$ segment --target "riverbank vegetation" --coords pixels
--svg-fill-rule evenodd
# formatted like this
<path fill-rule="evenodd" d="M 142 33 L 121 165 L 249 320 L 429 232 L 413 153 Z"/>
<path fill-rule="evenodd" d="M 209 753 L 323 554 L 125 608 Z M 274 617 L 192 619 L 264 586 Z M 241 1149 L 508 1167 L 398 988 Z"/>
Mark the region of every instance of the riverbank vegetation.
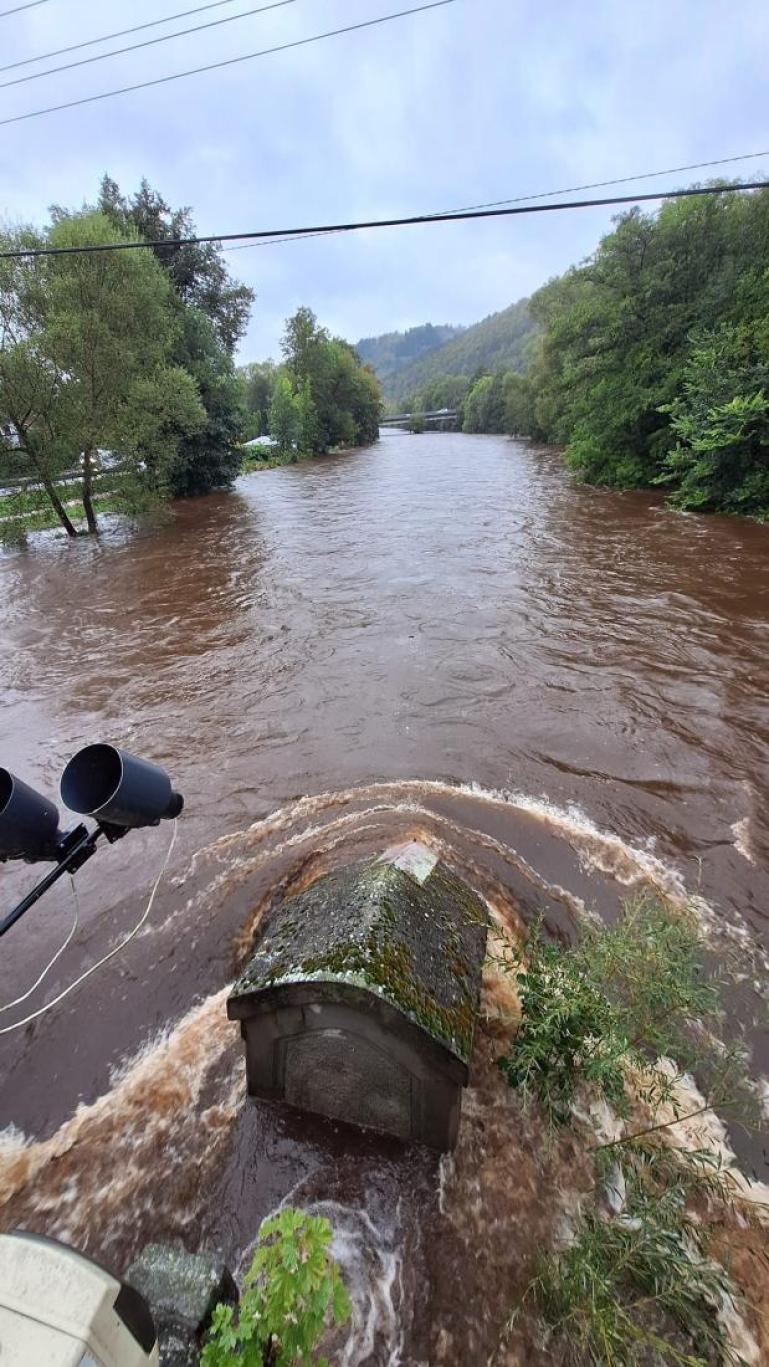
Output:
<path fill-rule="evenodd" d="M 668 200 L 655 215 L 635 208 L 620 216 L 589 259 L 542 287 L 526 304 L 531 326 L 515 365 L 487 364 L 475 371 L 436 373 L 448 348 L 427 357 L 430 374 L 404 397 L 404 406 L 422 411 L 445 406 L 458 410 L 458 425 L 463 431 L 509 433 L 564 446 L 567 463 L 584 481 L 619 488 L 661 486 L 677 508 L 769 516 L 769 190 Z M 510 344 L 521 342 L 513 329 Z"/>
<path fill-rule="evenodd" d="M 33 479 L 30 495 L 43 493 L 50 518 L 75 537 L 83 521 L 88 532 L 95 532 L 107 491 L 111 507 L 130 513 L 143 512 L 170 498 L 229 484 L 240 466 L 235 444 L 242 427 L 242 395 L 231 357 L 247 323 L 252 291 L 230 280 L 215 246 L 191 246 L 117 252 L 77 252 L 4 260 L 0 266 L 0 478 L 12 500 L 21 480 Z M 55 207 L 44 230 L 24 227 L 1 235 L 4 249 L 92 247 L 144 239 L 156 242 L 192 234 L 194 226 L 187 210 L 175 211 L 144 182 L 134 197 L 124 198 L 115 182 L 105 178 L 97 205 L 75 212 Z M 3 524 L 6 534 L 39 523 L 42 509 L 36 509 L 30 525 L 20 513 Z"/>
<path fill-rule="evenodd" d="M 55 207 L 46 228 L 23 227 L 0 233 L 3 250 L 53 249 L 54 254 L 0 261 L 0 537 L 13 540 L 33 529 L 58 525 L 70 536 L 97 532 L 101 513 L 147 514 L 172 499 L 229 487 L 244 466 L 244 441 L 272 431 L 281 460 L 377 440 L 381 405 L 379 383 L 350 346 L 321 327 L 309 309 L 301 309 L 287 322 L 281 367 L 267 363 L 237 371 L 232 357 L 248 323 L 254 293 L 230 277 L 216 244 L 172 245 L 195 234 L 188 209 L 173 210 L 145 181 L 131 198 L 105 177 L 97 204 L 75 212 Z M 142 240 L 156 244 L 149 250 L 71 251 Z"/>
<path fill-rule="evenodd" d="M 558 947 L 536 930 L 516 971 L 521 1017 L 509 1048 L 499 1059 L 499 1068 L 527 1107 L 537 1107 L 547 1134 L 570 1129 L 582 1137 L 592 1158 L 593 1181 L 570 1216 L 557 1247 L 535 1254 L 528 1288 L 511 1318 L 510 1332 L 524 1312 L 538 1316 L 556 1361 L 601 1365 L 655 1362 L 702 1367 L 711 1362 L 735 1364 L 742 1360 L 729 1335 L 729 1322 L 748 1310 L 729 1274 L 728 1243 L 723 1247 L 724 1222 L 748 1229 L 752 1216 L 746 1185 L 705 1135 L 683 1129 L 721 1108 L 751 1107 L 741 1049 L 724 1047 L 717 1034 L 721 1012 L 718 984 L 705 967 L 704 948 L 693 920 L 648 898 L 630 904 L 614 928 L 589 928 L 576 946 Z M 765 1260 L 765 1246 L 759 1232 L 754 1256 Z M 690 1076 L 693 1071 L 703 1092 L 698 1094 Z"/>
<path fill-rule="evenodd" d="M 292 460 L 342 447 L 366 445 L 378 440 L 382 403 L 380 386 L 370 366 L 363 364 L 355 349 L 320 325 L 310 308 L 300 308 L 287 322 L 282 344 L 283 363 L 277 366 L 269 362 L 246 367 L 240 372 L 245 387 L 248 430 L 254 439 L 269 433 L 277 446 L 278 456 Z"/>

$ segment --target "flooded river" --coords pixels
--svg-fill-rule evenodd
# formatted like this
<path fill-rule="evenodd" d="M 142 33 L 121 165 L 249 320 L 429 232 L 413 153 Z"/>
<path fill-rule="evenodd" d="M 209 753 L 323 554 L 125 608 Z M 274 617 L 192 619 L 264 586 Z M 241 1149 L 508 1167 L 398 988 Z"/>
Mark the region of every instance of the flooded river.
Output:
<path fill-rule="evenodd" d="M 533 1240 L 546 1237 L 547 1201 L 574 1156 L 521 1151 L 509 1170 L 510 1099 L 495 1078 L 493 1036 L 481 1034 L 457 1157 L 439 1165 L 430 1155 L 245 1103 L 241 1046 L 223 1011 L 227 984 L 264 906 L 318 872 L 414 832 L 445 854 L 505 916 L 525 922 L 540 914 L 567 931 L 586 906 L 611 917 L 628 892 L 650 883 L 675 898 L 693 895 L 714 947 L 744 954 L 744 981 L 730 1005 L 752 1034 L 756 1074 L 769 1074 L 769 1051 L 757 1023 L 769 947 L 769 527 L 668 512 L 654 494 L 594 491 L 574 485 L 555 453 L 501 438 L 387 433 L 377 447 L 243 478 L 234 492 L 178 504 L 168 525 L 135 534 L 112 527 L 96 543 L 43 536 L 27 549 L 0 552 L 2 764 L 51 793 L 66 760 L 81 744 L 104 738 L 164 763 L 187 799 L 169 869 L 146 927 L 123 954 L 45 1017 L 0 1036 L 0 1218 L 63 1236 L 121 1268 L 151 1236 L 222 1247 L 233 1264 L 246 1258 L 260 1219 L 285 1199 L 329 1213 L 356 1308 L 353 1330 L 336 1355 L 345 1364 L 486 1361 Z M 78 876 L 79 927 L 39 993 L 0 1017 L 0 1032 L 61 990 L 137 922 L 169 846 L 167 825 L 103 850 Z M 0 1006 L 26 992 L 72 927 L 73 893 L 62 883 L 1 942 Z M 4 904 L 30 881 L 29 869 L 2 871 Z M 769 1172 L 759 1136 L 742 1158 L 764 1180 Z"/>

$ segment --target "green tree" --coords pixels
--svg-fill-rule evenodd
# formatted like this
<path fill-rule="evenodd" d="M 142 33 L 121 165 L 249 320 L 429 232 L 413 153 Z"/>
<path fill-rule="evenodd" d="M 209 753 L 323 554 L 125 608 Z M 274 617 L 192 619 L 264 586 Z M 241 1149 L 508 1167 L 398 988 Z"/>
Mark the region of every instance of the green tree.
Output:
<path fill-rule="evenodd" d="M 679 507 L 701 510 L 718 509 L 769 516 L 769 365 L 758 361 L 745 332 L 725 324 L 715 331 L 704 333 L 694 340 L 683 378 L 683 394 L 668 407 L 672 428 L 679 442 L 666 458 L 663 471 L 657 482 L 676 485 L 672 500 Z"/>
<path fill-rule="evenodd" d="M 299 432 L 298 443 L 302 452 L 308 454 L 313 452 L 316 446 L 318 433 L 318 413 L 313 399 L 309 380 L 305 380 L 296 398 L 299 421 Z"/>
<path fill-rule="evenodd" d="M 290 378 L 286 374 L 278 376 L 275 383 L 270 411 L 270 434 L 276 442 L 281 455 L 295 456 L 302 431 L 302 413 L 299 401 L 293 391 Z"/>
<path fill-rule="evenodd" d="M 504 377 L 503 385 L 504 407 L 504 425 L 506 433 L 515 436 L 537 435 L 534 408 L 534 396 L 531 383 L 528 378 L 515 372 L 508 372 Z"/>
<path fill-rule="evenodd" d="M 194 381 L 172 361 L 178 334 L 178 318 L 168 277 L 148 252 L 97 252 L 2 262 L 0 273 L 0 311 L 4 323 L 0 356 L 0 421 L 5 449 L 19 451 L 34 468 L 64 529 L 72 536 L 77 531 L 66 509 L 60 480 L 64 471 L 79 466 L 78 488 L 89 533 L 98 529 L 94 496 L 102 449 L 117 455 L 123 467 L 121 485 L 128 506 L 167 495 L 170 470 L 182 434 L 192 434 L 206 419 Z M 53 247 L 95 245 L 120 239 L 120 233 L 102 214 L 88 213 L 57 219 L 44 240 Z M 27 245 L 34 235 L 22 231 L 8 241 Z"/>
<path fill-rule="evenodd" d="M 269 412 L 272 400 L 272 394 L 276 376 L 276 365 L 271 361 L 249 364 L 240 368 L 238 372 L 243 382 L 245 389 L 244 401 L 247 415 L 248 437 L 257 437 L 267 434 L 269 423 Z"/>
<path fill-rule="evenodd" d="M 319 453 L 337 445 L 366 444 L 377 441 L 381 414 L 381 396 L 377 380 L 370 368 L 362 366 L 356 352 L 343 340 L 331 337 L 327 330 L 319 325 L 311 309 L 301 308 L 287 322 L 282 347 L 286 369 L 296 394 L 306 391 L 315 411 L 313 450 Z"/>
<path fill-rule="evenodd" d="M 181 246 L 161 245 L 154 248 L 156 258 L 168 273 L 175 292 L 182 301 L 197 308 L 210 319 L 218 342 L 231 356 L 246 327 L 254 297 L 253 290 L 230 277 L 222 257 L 221 249 L 215 242 Z M 143 179 L 137 192 L 132 196 L 124 196 L 115 181 L 106 175 L 102 180 L 98 206 L 123 235 L 136 233 L 147 241 L 162 243 L 195 236 L 195 225 L 189 206 L 173 210 L 160 194 Z"/>
<path fill-rule="evenodd" d="M 249 427 L 244 387 L 234 368 L 233 353 L 245 330 L 253 300 L 253 290 L 230 277 L 220 248 L 215 243 L 171 245 L 172 240 L 194 236 L 195 225 L 188 207 L 174 210 L 144 179 L 134 196 L 125 197 L 114 180 L 103 178 L 98 206 L 123 235 L 135 233 L 156 244 L 152 251 L 171 282 L 182 318 L 174 358 L 195 379 L 207 417 L 204 426 L 194 435 L 182 430 L 172 472 L 172 491 L 177 495 L 195 494 L 230 484 L 241 468 L 241 456 L 238 447 Z"/>
<path fill-rule="evenodd" d="M 177 450 L 170 468 L 170 485 L 173 496 L 189 496 L 228 486 L 240 471 L 242 456 L 239 448 L 247 423 L 243 382 L 237 374 L 230 356 L 217 342 L 215 326 L 199 308 L 186 306 L 181 313 L 179 337 L 174 350 L 174 358 L 190 375 L 197 387 L 204 410 L 204 422 L 194 431 L 180 431 Z"/>
<path fill-rule="evenodd" d="M 499 433 L 506 431 L 506 407 L 504 374 L 499 373 L 480 377 L 469 391 L 464 403 L 464 421 L 463 428 L 464 432 Z"/>
<path fill-rule="evenodd" d="M 130 387 L 127 404 L 121 419 L 120 441 L 124 458 L 132 454 L 134 459 L 128 461 L 113 487 L 127 510 L 139 512 L 145 510 L 161 499 L 175 495 L 178 491 L 175 481 L 182 443 L 195 441 L 207 422 L 196 382 L 186 370 L 169 365 L 150 374 L 138 376 Z"/>

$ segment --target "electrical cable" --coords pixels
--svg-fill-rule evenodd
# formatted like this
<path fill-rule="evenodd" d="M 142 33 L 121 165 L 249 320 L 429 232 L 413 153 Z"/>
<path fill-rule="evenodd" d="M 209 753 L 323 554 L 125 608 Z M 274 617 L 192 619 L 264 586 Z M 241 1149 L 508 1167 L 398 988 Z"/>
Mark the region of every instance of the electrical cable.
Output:
<path fill-rule="evenodd" d="M 64 990 L 37 1010 L 14 1024 L 0 1028 L 0 1036 L 7 1034 L 24 1027 L 50 1010 L 70 995 L 73 991 L 114 957 L 123 951 L 144 926 L 151 912 L 157 892 L 169 862 L 177 837 L 178 822 L 174 819 L 171 839 L 163 863 L 154 884 L 146 907 L 140 919 L 122 941 L 79 976 Z"/>
<path fill-rule="evenodd" d="M 272 2 L 240 13 L 213 20 L 182 30 L 148 39 L 103 53 L 94 55 L 39 72 L 31 73 L 0 83 L 0 89 L 7 88 L 29 82 L 141 49 L 226 24 L 293 4 L 297 0 L 272 0 Z"/>
<path fill-rule="evenodd" d="M 30 988 L 23 994 L 10 1002 L 0 1005 L 0 1013 L 5 1012 L 21 1004 L 28 999 L 41 984 L 71 942 L 77 930 L 79 922 L 79 906 L 74 878 L 70 873 L 70 883 L 75 904 L 75 908 L 73 924 L 68 936 Z"/>
<path fill-rule="evenodd" d="M 185 246 L 236 241 L 247 239 L 303 238 L 334 233 L 348 233 L 365 230 L 494 219 L 588 208 L 606 207 L 655 201 L 728 194 L 740 192 L 769 189 L 769 180 L 710 186 L 697 186 L 674 190 L 662 190 L 640 194 L 542 204 L 529 204 L 500 209 L 465 211 L 451 215 L 435 214 L 305 227 L 192 236 L 185 238 L 152 240 L 138 239 L 133 241 L 75 246 L 31 248 L 0 251 L 0 259 L 18 259 L 159 248 L 177 248 Z"/>
<path fill-rule="evenodd" d="M 233 4 L 236 0 L 209 0 L 208 3 L 180 12 L 114 32 L 31 57 L 19 60 L 0 66 L 0 73 L 57 57 L 114 39 L 123 37 L 141 31 L 229 4 Z"/>
<path fill-rule="evenodd" d="M 33 8 L 48 2 L 48 0 L 26 0 L 28 2 L 0 12 L 0 18 L 7 17 L 27 9 Z"/>
<path fill-rule="evenodd" d="M 522 195 L 507 199 L 465 206 L 444 212 L 449 214 L 473 210 L 500 207 L 506 205 L 555 197 L 562 194 L 578 193 L 586 190 L 603 188 L 671 174 L 677 174 L 694 170 L 706 169 L 750 159 L 758 159 L 769 156 L 769 150 L 732 156 L 659 170 L 563 188 L 556 191 L 540 192 L 536 194 Z"/>
<path fill-rule="evenodd" d="M 507 199 L 460 207 L 440 212 L 438 216 L 447 217 L 463 212 L 529 202 L 547 198 L 554 198 L 560 195 L 639 181 L 664 175 L 709 168 L 750 159 L 769 157 L 769 150 L 732 156 L 644 173 L 578 185 L 550 191 L 512 197 Z M 228 252 L 248 250 L 255 248 L 302 240 L 292 236 L 265 242 L 248 243 L 223 249 Z M 324 236 L 334 231 L 333 228 L 306 236 Z"/>
<path fill-rule="evenodd" d="M 225 68 L 261 57 L 300 48 L 323 40 L 366 29 L 409 16 L 453 4 L 457 0 L 432 0 L 428 3 L 404 10 L 262 50 L 211 63 L 195 68 L 74 100 L 0 120 L 0 126 L 4 126 L 144 89 L 161 85 L 191 76 Z"/>

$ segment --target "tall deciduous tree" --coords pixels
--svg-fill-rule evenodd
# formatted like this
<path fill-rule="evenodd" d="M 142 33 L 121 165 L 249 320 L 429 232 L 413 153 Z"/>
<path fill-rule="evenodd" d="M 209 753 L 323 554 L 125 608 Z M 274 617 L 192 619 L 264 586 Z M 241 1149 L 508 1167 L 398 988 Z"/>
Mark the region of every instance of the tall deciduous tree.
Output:
<path fill-rule="evenodd" d="M 277 444 L 281 455 L 295 455 L 301 435 L 302 425 L 302 416 L 298 399 L 293 392 L 291 381 L 287 375 L 281 373 L 275 382 L 270 413 L 270 432 Z"/>
<path fill-rule="evenodd" d="M 248 437 L 256 437 L 267 434 L 269 427 L 269 414 L 276 377 L 276 367 L 273 361 L 266 361 L 249 364 L 240 368 L 238 373 L 244 386 L 244 399 L 247 417 Z"/>
<path fill-rule="evenodd" d="M 63 488 L 57 481 L 65 469 L 79 465 L 79 494 L 89 532 L 98 530 L 93 485 L 104 448 L 117 455 L 123 466 L 121 485 L 126 502 L 163 497 L 181 434 L 191 435 L 205 420 L 195 381 L 172 361 L 178 334 L 178 317 L 167 275 L 149 253 L 132 251 L 64 255 L 3 262 L 0 272 L 0 313 L 3 329 L 0 357 L 0 424 L 6 448 L 23 454 L 37 473 L 66 532 L 74 536 L 76 528 L 66 509 Z M 117 241 L 119 232 L 102 214 L 89 213 L 56 221 L 45 239 L 52 247 L 80 247 Z M 21 233 L 13 241 L 27 243 L 31 234 Z"/>
<path fill-rule="evenodd" d="M 115 181 L 105 176 L 101 187 L 100 208 L 123 233 L 137 232 L 144 239 L 158 244 L 152 250 L 168 275 L 182 316 L 175 352 L 176 363 L 194 376 L 207 417 L 204 427 L 191 436 L 182 430 L 172 472 L 172 491 L 183 496 L 229 485 L 240 469 L 239 444 L 248 429 L 245 385 L 234 369 L 233 353 L 245 330 L 254 296 L 252 289 L 231 278 L 219 247 L 214 243 L 173 246 L 173 240 L 196 235 L 190 208 L 173 209 L 144 179 L 134 196 L 124 197 Z"/>
<path fill-rule="evenodd" d="M 230 278 L 217 243 L 192 244 L 181 246 L 170 245 L 172 241 L 195 236 L 195 225 L 190 208 L 186 206 L 175 210 L 143 179 L 137 192 L 132 196 L 124 196 L 115 181 L 106 175 L 102 180 L 98 208 L 124 233 L 135 232 L 147 241 L 170 244 L 153 247 L 157 259 L 168 273 L 175 291 L 182 301 L 197 308 L 210 319 L 218 342 L 231 356 L 246 327 L 254 297 L 252 289 Z"/>
<path fill-rule="evenodd" d="M 331 337 L 327 330 L 319 325 L 311 310 L 302 307 L 288 320 L 282 345 L 286 368 L 296 394 L 306 394 L 305 402 L 311 402 L 314 412 L 312 427 L 312 449 L 320 453 L 336 445 L 367 444 L 377 440 L 382 407 L 379 385 L 372 370 L 362 365 L 356 352 L 343 340 Z"/>

